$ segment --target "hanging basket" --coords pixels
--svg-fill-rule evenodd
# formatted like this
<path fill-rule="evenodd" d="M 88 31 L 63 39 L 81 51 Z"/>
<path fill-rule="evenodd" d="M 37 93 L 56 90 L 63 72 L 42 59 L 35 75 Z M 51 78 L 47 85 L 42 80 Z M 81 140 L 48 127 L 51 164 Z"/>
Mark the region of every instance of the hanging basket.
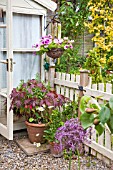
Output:
<path fill-rule="evenodd" d="M 51 51 L 46 52 L 49 57 L 55 59 L 61 57 L 61 56 L 64 52 L 64 50 L 60 48 L 54 48 L 50 50 Z"/>

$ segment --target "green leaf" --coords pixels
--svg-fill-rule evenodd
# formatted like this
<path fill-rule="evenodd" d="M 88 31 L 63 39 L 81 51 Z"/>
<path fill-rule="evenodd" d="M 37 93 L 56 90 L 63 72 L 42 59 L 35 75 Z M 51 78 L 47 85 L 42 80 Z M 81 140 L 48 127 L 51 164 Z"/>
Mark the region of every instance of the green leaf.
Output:
<path fill-rule="evenodd" d="M 82 115 L 81 113 L 80 120 L 83 128 L 85 129 L 93 125 L 94 117 L 94 115 L 93 114 L 83 113 Z"/>
<path fill-rule="evenodd" d="M 29 122 L 32 122 L 36 119 L 33 118 L 29 118 Z"/>
<path fill-rule="evenodd" d="M 90 96 L 84 96 L 81 98 L 80 105 L 80 110 L 83 114 L 85 111 L 86 106 L 87 108 L 87 104 L 91 98 Z"/>
<path fill-rule="evenodd" d="M 111 133 L 113 133 L 113 115 L 111 115 L 109 121 L 108 120 L 107 124 L 110 129 Z"/>
<path fill-rule="evenodd" d="M 101 123 L 97 124 L 99 125 L 95 125 L 95 129 L 96 129 L 99 135 L 99 136 L 103 133 L 105 128 L 103 124 Z"/>
<path fill-rule="evenodd" d="M 113 110 L 113 97 L 111 97 L 109 101 L 109 105 L 112 110 Z"/>
<path fill-rule="evenodd" d="M 102 124 L 103 123 L 104 124 L 109 120 L 110 116 L 110 109 L 108 107 L 104 106 L 103 106 L 100 111 L 99 114 L 99 118 Z"/>
<path fill-rule="evenodd" d="M 34 115 L 35 114 L 37 119 L 41 118 L 41 116 L 37 113 L 35 111 Z"/>

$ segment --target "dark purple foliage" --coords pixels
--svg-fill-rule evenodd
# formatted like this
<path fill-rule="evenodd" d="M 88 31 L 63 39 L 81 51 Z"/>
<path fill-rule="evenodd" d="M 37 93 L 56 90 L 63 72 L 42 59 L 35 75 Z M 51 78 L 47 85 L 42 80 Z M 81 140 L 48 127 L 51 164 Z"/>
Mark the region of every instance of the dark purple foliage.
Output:
<path fill-rule="evenodd" d="M 61 106 L 68 101 L 68 99 L 61 95 L 59 95 L 54 91 L 52 91 L 41 82 L 36 81 L 38 80 L 33 79 L 32 80 L 28 80 L 25 84 L 24 82 L 19 85 L 18 87 L 13 89 L 10 95 L 11 102 L 10 106 L 10 110 L 14 110 L 14 113 L 18 115 L 19 117 L 24 116 L 26 117 L 26 121 L 27 120 L 32 117 L 32 118 L 37 119 L 36 114 L 34 113 L 36 113 L 40 116 L 44 115 L 43 116 L 43 119 L 49 120 L 48 116 L 47 118 L 47 113 L 50 113 L 49 108 L 47 107 L 52 106 L 53 109 Z M 42 112 L 37 108 L 42 107 L 44 111 Z M 42 106 L 45 105 L 45 107 Z"/>
<path fill-rule="evenodd" d="M 45 104 L 47 106 L 54 106 L 54 108 L 62 106 L 63 104 L 69 101 L 70 100 L 62 95 L 58 94 L 54 91 L 49 91 L 44 97 L 41 101 L 40 104 L 41 105 Z"/>
<path fill-rule="evenodd" d="M 90 133 L 91 129 L 85 130 L 84 130 L 79 121 L 78 118 L 75 119 L 73 118 L 65 122 L 64 126 L 59 127 L 56 133 L 55 138 L 59 141 L 60 145 L 60 150 L 66 149 L 68 153 L 71 149 L 74 153 L 74 151 L 79 150 L 81 152 L 82 147 L 81 147 L 84 141 L 88 142 L 87 138 Z"/>

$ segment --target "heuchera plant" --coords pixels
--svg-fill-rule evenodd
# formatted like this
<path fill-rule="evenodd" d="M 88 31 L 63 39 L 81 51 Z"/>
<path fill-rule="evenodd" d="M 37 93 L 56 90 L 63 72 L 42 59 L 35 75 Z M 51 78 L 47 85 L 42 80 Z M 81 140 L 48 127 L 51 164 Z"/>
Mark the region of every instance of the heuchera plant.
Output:
<path fill-rule="evenodd" d="M 44 85 L 44 83 L 37 81 L 39 80 L 33 79 L 32 80 L 28 80 L 25 84 L 23 80 L 18 87 L 13 89 L 10 95 L 11 102 L 10 109 L 10 110 L 12 109 L 16 115 L 20 117 L 24 116 L 25 117 L 27 121 L 31 122 L 40 123 L 45 123 L 49 121 L 49 115 L 51 111 L 51 109 L 54 109 L 61 106 L 66 102 L 69 100 L 62 95 L 58 94 L 54 91 L 51 91 L 49 87 L 49 86 Z"/>
<path fill-rule="evenodd" d="M 72 42 L 73 44 L 74 40 L 69 40 L 68 37 L 64 37 L 63 39 L 53 38 L 50 34 L 42 37 L 41 36 L 40 42 L 34 45 L 33 44 L 33 49 L 34 47 L 36 51 L 35 53 L 40 55 L 44 54 L 44 53 L 49 51 L 49 50 L 57 48 L 61 48 L 63 50 L 69 49 L 67 48 L 73 49 Z"/>
<path fill-rule="evenodd" d="M 82 126 L 81 125 L 80 120 L 79 122 L 78 118 L 73 118 L 71 119 L 66 121 L 64 125 L 58 128 L 57 133 L 56 131 L 56 136 L 55 136 L 58 141 L 60 144 L 60 150 L 66 150 L 68 154 L 69 152 L 70 157 L 69 164 L 69 170 L 71 169 L 71 158 L 73 153 L 77 152 L 78 155 L 79 167 L 80 168 L 79 154 L 82 150 L 81 151 L 82 147 L 81 147 L 84 141 L 89 142 L 87 139 L 87 138 L 89 135 L 91 131 L 91 129 L 84 130 Z"/>

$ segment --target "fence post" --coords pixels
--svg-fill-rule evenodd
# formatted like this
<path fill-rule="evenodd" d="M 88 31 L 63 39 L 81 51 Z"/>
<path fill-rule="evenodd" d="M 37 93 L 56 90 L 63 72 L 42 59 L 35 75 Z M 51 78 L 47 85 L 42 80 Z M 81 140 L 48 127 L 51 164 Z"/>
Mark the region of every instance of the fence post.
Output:
<path fill-rule="evenodd" d="M 55 64 L 51 62 L 49 69 L 49 71 L 48 80 L 50 84 L 51 90 L 54 90 L 54 85 L 55 71 Z"/>
<path fill-rule="evenodd" d="M 80 101 L 82 96 L 84 95 L 83 92 L 83 88 L 88 85 L 89 81 L 89 76 L 88 75 L 89 71 L 87 70 L 80 70 L 80 78 L 79 91 L 80 89 L 79 94 L 79 99 L 78 103 L 80 106 Z M 81 115 L 80 109 L 78 109 L 78 118 L 80 118 L 80 113 Z"/>

